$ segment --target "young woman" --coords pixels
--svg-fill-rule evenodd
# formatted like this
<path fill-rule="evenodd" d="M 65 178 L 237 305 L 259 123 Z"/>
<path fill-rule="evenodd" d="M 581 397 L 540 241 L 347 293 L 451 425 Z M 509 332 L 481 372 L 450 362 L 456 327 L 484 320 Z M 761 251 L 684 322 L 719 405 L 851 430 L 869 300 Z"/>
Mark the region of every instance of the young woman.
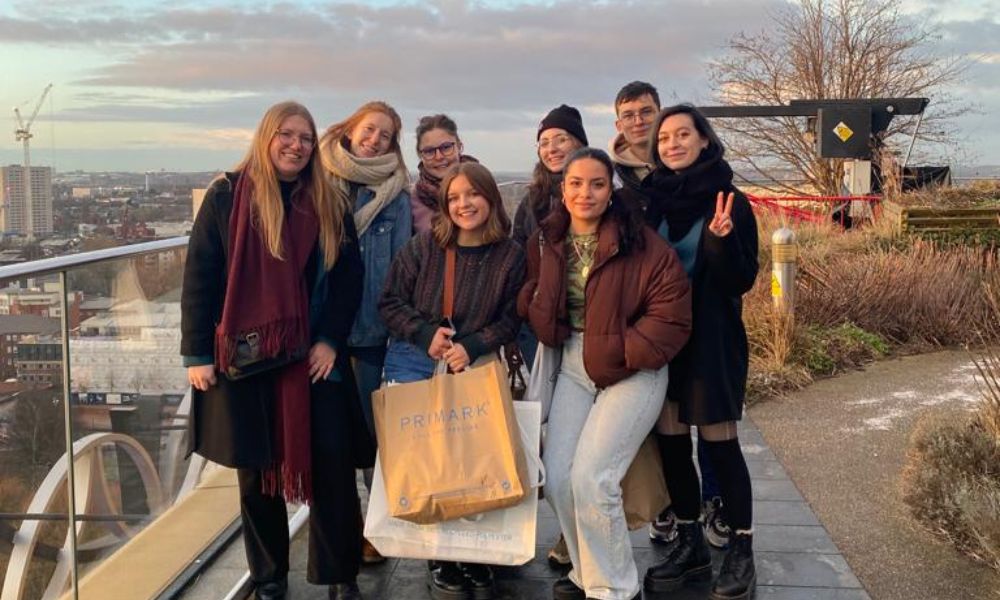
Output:
<path fill-rule="evenodd" d="M 319 149 L 323 167 L 335 187 L 348 197 L 358 235 L 364 269 L 362 302 L 345 350 L 350 357 L 369 434 L 375 437 L 370 395 L 380 385 L 388 333 L 378 314 L 377 303 L 392 261 L 412 235 L 412 221 L 409 197 L 405 188 L 408 178 L 400 146 L 401 119 L 392 107 L 382 101 L 372 101 L 363 105 L 345 120 L 330 126 L 320 141 Z M 372 545 L 365 540 L 363 559 L 366 563 L 382 562 L 382 558 Z M 365 471 L 365 482 L 370 487 L 371 469 Z"/>
<path fill-rule="evenodd" d="M 362 267 L 354 228 L 345 199 L 325 182 L 316 153 L 317 132 L 309 111 L 295 102 L 284 102 L 270 107 L 259 124 L 249 151 L 234 171 L 212 182 L 195 221 L 188 249 L 182 293 L 182 352 L 193 390 L 191 449 L 211 460 L 237 469 L 247 558 L 258 600 L 284 599 L 289 565 L 286 502 L 310 501 L 308 581 L 329 586 L 329 598 L 360 599 L 356 582 L 362 537 L 358 521 L 359 501 L 354 480 L 355 456 L 354 434 L 363 424 L 346 355 L 346 339 L 359 304 Z M 277 367 L 234 381 L 228 377 L 240 345 L 257 339 L 262 358 L 300 357 Z"/>
<path fill-rule="evenodd" d="M 445 361 L 452 372 L 461 371 L 481 356 L 497 352 L 502 345 L 513 340 L 520 324 L 515 302 L 524 276 L 524 254 L 520 246 L 508 237 L 510 226 L 497 185 L 489 171 L 477 163 L 468 162 L 460 165 L 442 183 L 438 215 L 432 230 L 415 236 L 394 262 L 379 308 L 392 336 L 385 364 L 385 380 L 405 383 L 432 377 L 437 361 Z M 490 567 L 480 564 L 439 562 L 432 571 L 429 584 L 433 598 L 449 600 L 463 599 L 469 596 L 482 600 L 492 597 L 493 579 Z M 456 252 L 452 323 L 443 323 L 443 285 L 446 253 L 450 248 Z"/>
<path fill-rule="evenodd" d="M 549 111 L 539 124 L 536 136 L 538 161 L 535 166 L 526 196 L 519 205 L 515 215 L 512 238 L 524 247 L 537 230 L 539 225 L 561 201 L 561 185 L 565 162 L 572 152 L 587 145 L 588 141 L 580 113 L 576 108 L 563 104 Z M 521 327 L 516 341 L 529 371 L 534 363 L 538 340 L 527 322 Z M 571 563 L 564 540 L 561 536 L 548 553 L 548 560 L 553 567 L 563 567 Z"/>
<path fill-rule="evenodd" d="M 612 195 L 613 165 L 604 151 L 584 147 L 569 156 L 564 171 L 561 201 L 527 245 L 529 274 L 518 300 L 519 313 L 528 318 L 541 343 L 562 349 L 562 361 L 552 400 L 543 459 L 547 472 L 546 496 L 556 512 L 572 563 L 572 571 L 553 585 L 556 600 L 594 598 L 613 600 L 639 597 L 640 587 L 623 508 L 620 481 L 659 416 L 667 387 L 667 364 L 687 341 L 691 322 L 689 285 L 674 251 L 642 222 L 641 213 Z"/>
<path fill-rule="evenodd" d="M 413 187 L 411 194 L 411 203 L 414 233 L 429 231 L 432 227 L 432 220 L 438 213 L 438 199 L 440 185 L 445 176 L 461 162 L 479 162 L 473 157 L 463 154 L 463 145 L 458 135 L 456 123 L 445 114 L 437 114 L 421 118 L 416 129 L 417 151 L 420 161 L 418 168 L 419 176 Z"/>
<path fill-rule="evenodd" d="M 561 198 L 561 184 L 564 166 L 568 157 L 576 150 L 588 144 L 580 113 L 576 108 L 563 104 L 551 110 L 540 123 L 536 134 L 538 161 L 535 166 L 527 194 L 520 204 L 516 212 L 514 221 L 513 238 L 523 247 L 537 229 L 539 225 L 559 203 Z"/>
<path fill-rule="evenodd" d="M 752 598 L 756 582 L 752 548 L 751 482 L 737 436 L 736 422 L 741 419 L 748 365 L 748 345 L 741 314 L 742 296 L 751 289 L 758 272 L 758 239 L 755 219 L 746 197 L 732 185 L 733 172 L 723 157 L 723 146 L 705 117 L 690 104 L 664 108 L 654 124 L 655 172 L 648 178 L 654 203 L 665 219 L 660 229 L 678 252 L 694 291 L 693 326 L 690 340 L 671 365 L 667 401 L 657 424 L 658 440 L 673 508 L 678 520 L 678 540 L 665 560 L 646 572 L 645 587 L 652 591 L 668 591 L 680 587 L 687 579 L 711 577 L 711 559 L 698 518 L 700 505 L 698 477 L 693 464 L 690 425 L 696 425 L 721 491 L 723 510 L 732 532 L 725 560 L 710 597 L 717 600 Z"/>

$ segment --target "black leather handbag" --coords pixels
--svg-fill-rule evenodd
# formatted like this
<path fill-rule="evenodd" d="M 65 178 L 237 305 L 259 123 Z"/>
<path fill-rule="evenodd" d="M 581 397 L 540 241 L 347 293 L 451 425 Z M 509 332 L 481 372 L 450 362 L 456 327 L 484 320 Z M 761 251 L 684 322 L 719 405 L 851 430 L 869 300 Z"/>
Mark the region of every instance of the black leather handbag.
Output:
<path fill-rule="evenodd" d="M 271 370 L 279 368 L 305 358 L 307 353 L 306 349 L 302 348 L 283 353 L 276 356 L 266 358 L 261 356 L 260 337 L 259 332 L 250 332 L 238 338 L 235 354 L 225 374 L 228 379 L 234 381 L 244 379 Z"/>

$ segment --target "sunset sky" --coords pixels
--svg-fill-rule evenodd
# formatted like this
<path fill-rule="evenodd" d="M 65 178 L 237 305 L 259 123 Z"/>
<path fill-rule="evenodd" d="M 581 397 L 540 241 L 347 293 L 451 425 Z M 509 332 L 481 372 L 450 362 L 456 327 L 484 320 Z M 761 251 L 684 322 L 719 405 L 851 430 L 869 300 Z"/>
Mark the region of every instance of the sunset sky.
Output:
<path fill-rule="evenodd" d="M 408 165 L 415 168 L 413 129 L 420 115 L 444 111 L 457 120 L 466 149 L 497 171 L 527 171 L 534 164 L 535 125 L 550 108 L 565 102 L 581 108 L 591 144 L 604 147 L 613 131 L 613 98 L 620 85 L 637 78 L 656 84 L 665 102 L 710 103 L 713 94 L 706 75 L 706 62 L 724 52 L 726 41 L 739 32 L 767 32 L 771 12 L 785 0 L 700 0 L 605 2 L 578 0 L 527 2 L 444 0 L 433 2 L 337 2 L 310 0 L 271 3 L 229 0 L 111 2 L 98 0 L 4 0 L 0 5 L 0 101 L 8 126 L 0 139 L 0 164 L 21 162 L 21 149 L 14 139 L 13 105 L 29 114 L 47 82 L 55 84 L 34 125 L 33 164 L 55 165 L 58 170 L 218 170 L 232 165 L 244 151 L 253 128 L 267 105 L 282 99 L 295 98 L 309 106 L 321 128 L 346 116 L 367 99 L 385 99 L 402 112 Z M 957 0 L 949 2 L 903 1 L 899 7 L 917 23 L 932 23 L 942 36 L 931 52 L 968 57 L 970 67 L 955 94 L 975 104 L 976 112 L 957 121 L 962 145 L 949 159 L 955 164 L 1000 164 L 1000 136 L 995 134 L 1000 106 L 1000 2 Z"/>

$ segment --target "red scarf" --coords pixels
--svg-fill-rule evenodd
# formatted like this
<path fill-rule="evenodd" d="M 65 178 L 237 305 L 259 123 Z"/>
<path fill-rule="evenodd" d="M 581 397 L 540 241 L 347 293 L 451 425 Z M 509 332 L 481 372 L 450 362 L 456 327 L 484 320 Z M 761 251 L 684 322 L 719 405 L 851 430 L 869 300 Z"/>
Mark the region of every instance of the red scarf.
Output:
<path fill-rule="evenodd" d="M 235 353 L 237 339 L 251 331 L 260 334 L 262 356 L 272 357 L 291 350 L 308 348 L 310 342 L 309 325 L 309 299 L 306 287 L 305 268 L 318 238 L 318 222 L 309 192 L 294 194 L 282 226 L 281 239 L 286 260 L 278 260 L 271 255 L 253 223 L 252 205 L 253 185 L 250 178 L 241 174 L 237 180 L 229 226 L 229 243 L 227 288 L 221 319 L 216 329 L 217 368 L 222 372 L 226 371 Z M 275 371 L 272 465 L 263 470 L 264 492 L 269 495 L 281 493 L 287 501 L 311 501 L 310 428 L 310 389 L 307 360 L 300 360 Z"/>

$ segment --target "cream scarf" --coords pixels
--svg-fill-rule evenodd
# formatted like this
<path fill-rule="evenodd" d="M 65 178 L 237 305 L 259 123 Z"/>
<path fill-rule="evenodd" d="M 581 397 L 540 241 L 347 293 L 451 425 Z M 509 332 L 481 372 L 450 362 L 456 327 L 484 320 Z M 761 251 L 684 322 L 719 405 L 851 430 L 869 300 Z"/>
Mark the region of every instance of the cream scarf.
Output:
<path fill-rule="evenodd" d="M 363 235 L 375 218 L 403 189 L 408 182 L 408 176 L 394 151 L 374 158 L 361 158 L 354 155 L 344 148 L 341 142 L 331 137 L 324 140 L 320 147 L 320 158 L 329 180 L 349 197 L 350 191 L 350 181 L 364 185 L 375 192 L 374 199 L 355 211 L 353 216 L 358 236 Z"/>

